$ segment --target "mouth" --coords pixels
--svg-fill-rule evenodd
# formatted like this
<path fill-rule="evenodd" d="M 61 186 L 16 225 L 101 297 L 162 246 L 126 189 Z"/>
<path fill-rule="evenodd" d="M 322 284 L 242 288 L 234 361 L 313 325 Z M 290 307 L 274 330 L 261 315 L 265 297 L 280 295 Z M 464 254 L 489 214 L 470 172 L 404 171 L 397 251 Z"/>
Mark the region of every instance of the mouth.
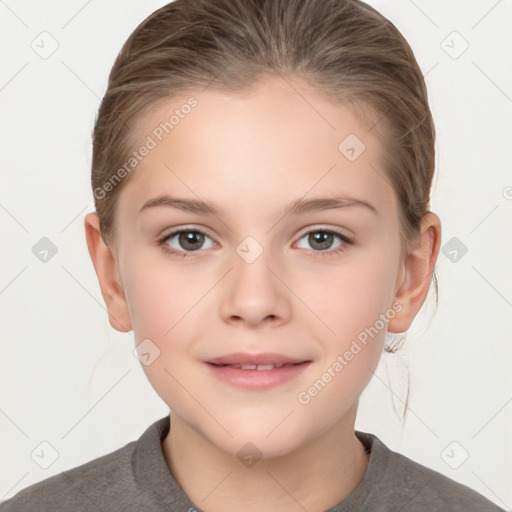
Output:
<path fill-rule="evenodd" d="M 309 362 L 309 360 L 286 356 L 286 355 L 275 353 L 266 353 L 252 354 L 239 352 L 217 357 L 208 360 L 205 362 L 218 366 L 228 366 L 251 370 L 258 369 L 264 370 L 278 368 L 284 366 L 288 366 L 305 362 Z"/>
<path fill-rule="evenodd" d="M 221 364 L 209 363 L 215 366 L 222 367 L 227 367 L 244 370 L 252 370 L 265 371 L 272 370 L 280 368 L 285 367 L 295 366 L 302 363 L 275 364 L 262 364 L 258 365 L 252 364 Z"/>
<path fill-rule="evenodd" d="M 261 391 L 279 386 L 299 376 L 312 361 L 307 359 L 294 358 L 280 354 L 269 353 L 255 354 L 234 353 L 204 361 L 206 365 L 217 379 L 226 384 L 246 390 Z"/>

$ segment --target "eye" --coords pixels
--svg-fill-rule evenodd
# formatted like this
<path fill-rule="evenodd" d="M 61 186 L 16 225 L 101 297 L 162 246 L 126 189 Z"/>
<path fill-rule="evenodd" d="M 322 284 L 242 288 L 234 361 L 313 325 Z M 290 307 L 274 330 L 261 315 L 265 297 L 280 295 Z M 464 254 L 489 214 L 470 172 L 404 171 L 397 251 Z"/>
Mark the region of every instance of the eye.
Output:
<path fill-rule="evenodd" d="M 198 252 L 202 247 L 206 238 L 211 239 L 204 231 L 196 228 L 181 228 L 167 234 L 157 242 L 166 250 L 183 257 L 191 256 L 190 252 Z"/>
<path fill-rule="evenodd" d="M 354 243 L 351 239 L 342 233 L 336 230 L 320 228 L 316 228 L 306 233 L 300 240 L 306 240 L 314 252 L 310 255 L 313 257 L 318 256 L 332 256 L 345 250 L 347 245 Z M 337 237 L 341 242 L 333 249 L 330 248 Z"/>
<path fill-rule="evenodd" d="M 200 252 L 204 245 L 205 239 L 209 239 L 212 243 L 207 249 L 216 245 L 208 235 L 203 230 L 195 228 L 181 228 L 168 233 L 158 240 L 158 244 L 163 247 L 166 251 L 183 258 L 187 257 L 194 256 L 193 252 Z M 347 245 L 353 244 L 352 240 L 341 232 L 333 229 L 316 228 L 306 233 L 301 238 L 299 242 L 305 239 L 312 247 L 311 257 L 322 256 L 333 256 L 345 250 Z M 333 249 L 330 248 L 337 237 L 341 242 Z"/>

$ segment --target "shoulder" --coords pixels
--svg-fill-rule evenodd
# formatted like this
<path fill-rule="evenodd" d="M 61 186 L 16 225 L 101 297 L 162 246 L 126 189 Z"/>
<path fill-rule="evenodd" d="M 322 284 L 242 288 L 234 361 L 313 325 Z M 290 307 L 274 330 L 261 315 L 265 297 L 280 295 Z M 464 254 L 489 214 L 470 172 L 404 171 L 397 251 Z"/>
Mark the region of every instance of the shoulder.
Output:
<path fill-rule="evenodd" d="M 467 486 L 455 481 L 440 473 L 416 462 L 403 455 L 395 453 L 390 462 L 390 472 L 400 477 L 400 481 L 404 483 L 404 490 L 402 494 L 410 501 L 411 505 L 418 504 L 416 510 L 424 509 L 433 510 L 445 510 L 470 512 L 474 511 L 482 512 L 486 511 L 497 512 L 502 510 L 495 504 L 479 493 Z M 400 494 L 399 488 L 395 494 Z"/>
<path fill-rule="evenodd" d="M 361 433 L 367 443 L 371 443 L 372 456 L 377 454 L 382 475 L 378 482 L 378 492 L 374 493 L 373 499 L 382 501 L 383 497 L 388 496 L 389 503 L 407 505 L 407 508 L 420 512 L 446 511 L 457 512 L 504 512 L 501 508 L 485 497 L 469 487 L 453 480 L 442 474 L 390 449 L 375 434 Z"/>
<path fill-rule="evenodd" d="M 125 489 L 135 488 L 131 469 L 131 458 L 137 441 L 132 441 L 121 448 L 76 467 L 62 472 L 27 487 L 8 500 L 0 502 L 0 512 L 32 512 L 36 509 L 40 512 L 49 512 L 97 510 L 113 510 L 105 506 L 106 502 L 116 502 L 116 510 L 125 510 L 129 508 L 130 501 Z"/>
<path fill-rule="evenodd" d="M 146 429 L 139 438 L 112 452 L 30 486 L 24 489 L 10 499 L 0 504 L 0 512 L 84 512 L 88 511 L 103 512 L 145 512 L 149 510 L 193 510 L 192 504 L 169 470 L 162 448 L 162 442 L 170 429 L 170 415 L 157 420 Z"/>
<path fill-rule="evenodd" d="M 148 504 L 154 504 L 153 499 L 154 487 L 160 488 L 159 482 L 167 483 L 170 476 L 161 448 L 161 440 L 169 430 L 169 415 L 152 423 L 139 438 L 112 452 L 34 484 L 22 490 L 10 499 L 0 503 L 0 512 L 68 512 L 72 510 L 76 512 L 95 511 L 124 512 L 128 510 L 138 512 L 148 510 Z"/>

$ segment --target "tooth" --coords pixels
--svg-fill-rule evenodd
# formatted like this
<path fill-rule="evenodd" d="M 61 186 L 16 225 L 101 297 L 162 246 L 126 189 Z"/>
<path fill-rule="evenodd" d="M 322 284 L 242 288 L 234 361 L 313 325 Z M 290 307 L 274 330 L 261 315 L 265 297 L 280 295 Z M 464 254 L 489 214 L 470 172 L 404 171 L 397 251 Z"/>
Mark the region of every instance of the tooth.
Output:
<path fill-rule="evenodd" d="M 240 365 L 240 368 L 243 370 L 253 370 L 257 369 L 257 366 L 255 365 Z"/>
<path fill-rule="evenodd" d="M 275 368 L 275 366 L 273 365 L 259 365 L 255 368 L 258 370 L 271 370 Z"/>

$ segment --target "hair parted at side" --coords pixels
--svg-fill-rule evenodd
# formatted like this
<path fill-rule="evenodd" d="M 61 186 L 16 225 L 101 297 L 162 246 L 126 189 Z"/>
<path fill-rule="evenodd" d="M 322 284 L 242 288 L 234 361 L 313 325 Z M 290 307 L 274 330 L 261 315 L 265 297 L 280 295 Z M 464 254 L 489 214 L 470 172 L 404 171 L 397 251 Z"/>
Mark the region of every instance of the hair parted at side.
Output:
<path fill-rule="evenodd" d="M 383 166 L 388 181 L 395 191 L 400 211 L 400 234 L 404 256 L 408 241 L 418 234 L 422 217 L 430 210 L 430 195 L 435 165 L 435 131 L 423 76 L 409 44 L 393 24 L 370 6 L 359 0 L 175 0 L 154 12 L 137 27 L 122 47 L 109 76 L 108 87 L 100 106 L 93 131 L 92 186 L 103 239 L 113 251 L 115 244 L 115 217 L 117 198 L 129 179 L 129 173 L 116 186 L 104 187 L 129 157 L 139 136 L 136 120 L 158 101 L 201 90 L 207 87 L 229 92 L 243 91 L 252 87 L 262 78 L 276 76 L 297 78 L 335 102 L 347 105 L 372 129 L 377 130 L 385 150 Z M 434 271 L 433 278 L 437 298 L 437 278 Z M 387 351 L 394 352 L 398 347 L 386 347 Z"/>

